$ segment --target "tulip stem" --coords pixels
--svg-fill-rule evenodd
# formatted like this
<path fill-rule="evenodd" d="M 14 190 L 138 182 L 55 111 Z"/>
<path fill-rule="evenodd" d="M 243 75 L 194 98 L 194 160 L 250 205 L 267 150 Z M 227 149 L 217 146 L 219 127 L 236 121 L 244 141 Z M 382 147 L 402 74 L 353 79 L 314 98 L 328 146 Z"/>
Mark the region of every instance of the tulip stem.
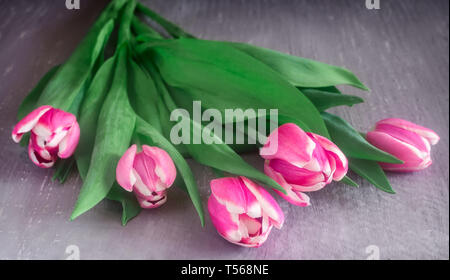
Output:
<path fill-rule="evenodd" d="M 138 2 L 137 6 L 137 10 L 149 17 L 156 22 L 166 30 L 172 37 L 177 38 L 196 38 L 193 35 L 183 30 L 183 29 L 172 22 L 159 15 L 159 14 L 149 8 L 145 6 Z"/>

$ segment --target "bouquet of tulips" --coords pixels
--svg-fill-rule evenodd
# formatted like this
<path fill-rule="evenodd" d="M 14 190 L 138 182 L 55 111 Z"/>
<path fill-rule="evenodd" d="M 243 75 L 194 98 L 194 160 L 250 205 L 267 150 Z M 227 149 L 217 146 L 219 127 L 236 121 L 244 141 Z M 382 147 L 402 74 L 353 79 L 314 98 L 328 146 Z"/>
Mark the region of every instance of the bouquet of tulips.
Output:
<path fill-rule="evenodd" d="M 210 181 L 211 193 L 207 205 L 210 217 L 219 234 L 229 241 L 242 246 L 258 247 L 266 240 L 273 226 L 281 228 L 284 221 L 283 212 L 267 188 L 293 204 L 303 207 L 312 203 L 306 193 L 320 190 L 335 180 L 354 187 L 359 186 L 347 176 L 348 168 L 384 192 L 395 193 L 383 170 L 398 171 L 413 171 L 425 168 L 431 164 L 430 147 L 438 142 L 439 136 L 431 130 L 401 119 L 385 119 L 378 122 L 373 130 L 363 135 L 341 118 L 325 111 L 336 106 L 351 106 L 364 101 L 360 97 L 343 94 L 336 86 L 345 85 L 368 90 L 352 72 L 342 68 L 243 43 L 203 40 L 195 37 L 135 0 L 112 0 L 99 17 L 83 40 L 66 62 L 49 70 L 24 100 L 18 111 L 18 122 L 12 132 L 13 140 L 28 146 L 29 158 L 38 166 L 44 168 L 55 167 L 54 178 L 62 182 L 75 167 L 84 182 L 70 219 L 78 217 L 106 198 L 121 203 L 123 208 L 122 221 L 124 225 L 142 210 L 162 206 L 169 196 L 169 188 L 174 184 L 187 192 L 204 226 L 204 212 L 196 181 L 185 158 L 190 158 L 213 169 L 218 178 Z M 248 163 L 238 154 L 257 150 L 264 161 L 264 173 Z M 242 133 L 230 136 L 225 133 L 235 126 Z M 244 113 L 242 118 L 229 117 L 229 111 Z M 270 125 L 271 130 L 255 129 L 256 120 L 259 128 Z M 250 114 L 268 110 L 269 114 Z M 239 141 L 246 135 L 249 141 Z"/>

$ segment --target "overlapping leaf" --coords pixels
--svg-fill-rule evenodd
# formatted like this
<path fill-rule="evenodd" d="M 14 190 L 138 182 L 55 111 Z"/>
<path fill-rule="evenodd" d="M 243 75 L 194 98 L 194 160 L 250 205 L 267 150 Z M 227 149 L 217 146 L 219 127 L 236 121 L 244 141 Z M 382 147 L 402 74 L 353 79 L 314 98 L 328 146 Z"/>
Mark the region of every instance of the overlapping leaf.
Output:
<path fill-rule="evenodd" d="M 290 55 L 264 48 L 254 46 L 242 43 L 229 43 L 234 47 L 242 51 L 263 62 L 277 72 L 292 84 L 299 87 L 311 87 L 309 88 L 326 87 L 340 85 L 350 85 L 365 90 L 369 90 L 353 73 L 346 69 L 316 61 L 300 57 Z"/>
<path fill-rule="evenodd" d="M 112 84 L 101 110 L 98 120 L 94 146 L 89 168 L 73 212 L 71 218 L 72 220 L 87 211 L 107 196 L 115 180 L 115 169 L 118 161 L 129 146 L 130 142 L 135 126 L 136 116 L 129 103 L 127 92 L 127 47 L 123 46 L 117 56 L 117 63 Z"/>
<path fill-rule="evenodd" d="M 353 127 L 340 117 L 324 112 L 321 114 L 324 119 L 333 141 L 336 143 L 346 156 L 356 158 L 382 162 L 395 163 L 403 163 L 395 157 L 379 149 L 372 145 L 363 138 Z"/>
<path fill-rule="evenodd" d="M 264 64 L 250 56 L 245 54 L 225 43 L 192 39 L 177 39 L 179 40 L 164 41 L 160 44 L 151 44 L 146 48 L 149 59 L 155 62 L 164 80 L 172 87 L 183 89 L 193 100 L 201 100 L 205 107 L 220 109 L 224 108 L 259 109 L 278 109 L 280 113 L 289 117 L 300 120 L 306 124 L 311 130 L 321 135 L 328 136 L 326 128 L 313 104 L 294 87 L 288 83 L 275 72 Z"/>

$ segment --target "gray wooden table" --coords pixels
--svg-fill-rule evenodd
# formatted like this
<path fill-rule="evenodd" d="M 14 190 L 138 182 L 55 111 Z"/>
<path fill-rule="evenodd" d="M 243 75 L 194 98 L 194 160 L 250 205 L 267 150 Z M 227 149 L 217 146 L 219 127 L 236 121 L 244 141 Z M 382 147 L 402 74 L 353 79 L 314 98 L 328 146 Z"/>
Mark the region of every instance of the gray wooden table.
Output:
<path fill-rule="evenodd" d="M 433 148 L 433 165 L 425 171 L 412 174 L 388 174 L 397 195 L 384 193 L 360 181 L 361 187 L 357 189 L 334 183 L 311 195 L 312 207 L 298 208 L 278 199 L 287 219 L 283 230 L 273 230 L 269 239 L 260 249 L 240 248 L 225 241 L 217 234 L 208 217 L 206 228 L 201 228 L 193 207 L 183 192 L 177 189 L 171 189 L 168 203 L 159 209 L 144 212 L 125 227 L 120 224 L 120 205 L 105 201 L 73 222 L 68 220 L 81 185 L 80 178 L 73 173 L 65 185 L 51 181 L 51 171 L 35 167 L 28 158 L 25 150 L 12 142 L 10 134 L 15 122 L 15 113 L 24 96 L 50 67 L 64 61 L 76 46 L 107 1 L 81 1 L 81 10 L 66 10 L 64 0 L 50 1 L 0 0 L 0 259 L 64 259 L 70 256 L 71 245 L 76 245 L 82 259 L 162 259 L 365 259 L 378 250 L 381 259 L 449 259 L 449 28 L 448 1 L 381 0 L 381 10 L 366 10 L 365 0 L 277 1 L 214 1 L 206 0 L 172 1 L 154 0 L 145 2 L 156 10 L 202 38 L 247 42 L 349 68 L 353 71 L 373 90 L 369 93 L 342 87 L 345 92 L 362 96 L 368 102 L 350 109 L 342 108 L 334 110 L 361 130 L 368 130 L 377 120 L 387 117 L 405 118 L 431 128 L 443 137 L 441 142 Z M 209 180 L 214 177 L 210 170 L 191 162 L 200 186 L 203 202 L 209 195 Z M 244 157 L 260 168 L 262 162 L 256 154 Z"/>

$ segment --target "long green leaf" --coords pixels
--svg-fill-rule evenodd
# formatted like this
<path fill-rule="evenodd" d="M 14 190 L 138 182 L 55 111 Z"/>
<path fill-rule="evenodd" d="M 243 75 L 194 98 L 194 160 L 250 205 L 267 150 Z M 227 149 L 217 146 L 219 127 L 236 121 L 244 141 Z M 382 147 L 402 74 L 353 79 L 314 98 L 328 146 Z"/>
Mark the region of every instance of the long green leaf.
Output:
<path fill-rule="evenodd" d="M 327 130 L 317 110 L 311 102 L 294 87 L 287 82 L 269 67 L 257 60 L 225 43 L 193 39 L 179 39 L 168 41 L 161 41 L 156 44 L 147 44 L 148 59 L 155 62 L 165 82 L 175 88 L 181 88 L 194 100 L 201 100 L 205 107 L 221 109 L 226 108 L 231 109 L 235 108 L 248 109 L 278 109 L 279 113 L 303 122 L 314 132 L 328 137 Z"/>
<path fill-rule="evenodd" d="M 368 142 L 348 123 L 340 117 L 324 112 L 320 115 L 322 115 L 332 139 L 344 153 L 348 157 L 363 159 L 382 162 L 395 163 L 403 163 L 399 159 L 375 147 Z"/>
<path fill-rule="evenodd" d="M 159 131 L 162 132 L 159 116 L 159 112 L 157 104 L 158 102 L 158 94 L 152 78 L 135 62 L 131 60 L 129 63 L 129 85 L 130 93 L 129 91 L 130 100 L 131 104 L 138 116 L 140 116 L 144 120 L 149 123 Z"/>
<path fill-rule="evenodd" d="M 264 48 L 254 46 L 242 43 L 228 43 L 232 46 L 242 51 L 263 62 L 277 72 L 292 84 L 299 87 L 309 87 L 313 88 L 320 87 L 326 87 L 340 85 L 350 85 L 365 90 L 369 90 L 353 73 L 346 69 L 331 65 L 308 59 L 290 55 Z"/>
<path fill-rule="evenodd" d="M 77 167 L 81 177 L 84 181 L 88 171 L 95 139 L 95 135 L 97 128 L 97 122 L 106 94 L 109 92 L 114 74 L 115 59 L 114 57 L 107 60 L 101 67 L 96 74 L 88 90 L 84 101 L 81 107 L 79 120 L 78 121 L 80 126 L 81 136 L 75 153 L 75 157 L 77 162 Z"/>
<path fill-rule="evenodd" d="M 354 187 L 359 187 L 359 185 L 350 178 L 351 177 L 346 176 L 339 182 L 343 182 L 341 183 Z"/>
<path fill-rule="evenodd" d="M 361 159 L 349 158 L 349 163 L 350 169 L 359 175 L 367 180 L 376 187 L 383 191 L 388 193 L 395 194 L 395 192 L 389 182 L 384 172 L 377 162 Z"/>
<path fill-rule="evenodd" d="M 340 94 L 332 93 L 318 89 L 310 88 L 308 89 L 302 89 L 301 91 L 316 107 L 320 111 L 324 111 L 330 108 L 343 105 L 348 106 L 352 106 L 356 104 L 363 103 L 365 100 L 357 96 Z"/>
<path fill-rule="evenodd" d="M 119 52 L 117 59 L 117 63 L 113 83 L 100 112 L 94 147 L 88 173 L 81 189 L 78 199 L 71 217 L 72 220 L 84 213 L 93 207 L 106 197 L 110 190 L 115 180 L 115 169 L 119 159 L 129 146 L 130 142 L 135 126 L 136 116 L 129 103 L 127 92 L 127 49 L 125 45 Z"/>
<path fill-rule="evenodd" d="M 187 144 L 185 145 L 190 155 L 198 162 L 205 165 L 230 173 L 248 177 L 257 180 L 274 188 L 284 193 L 286 192 L 278 183 L 254 167 L 243 160 L 236 152 L 223 142 L 221 138 L 211 132 L 211 136 L 213 139 L 212 144 L 207 144 L 203 143 L 199 144 Z M 154 79 L 158 90 L 160 91 L 168 108 L 173 111 L 177 108 L 162 80 L 158 73 L 151 63 L 150 64 L 147 60 L 145 65 Z M 190 143 L 192 143 L 193 133 L 195 131 L 199 131 L 203 133 L 203 125 L 191 119 L 189 119 L 192 130 L 190 134 Z"/>

